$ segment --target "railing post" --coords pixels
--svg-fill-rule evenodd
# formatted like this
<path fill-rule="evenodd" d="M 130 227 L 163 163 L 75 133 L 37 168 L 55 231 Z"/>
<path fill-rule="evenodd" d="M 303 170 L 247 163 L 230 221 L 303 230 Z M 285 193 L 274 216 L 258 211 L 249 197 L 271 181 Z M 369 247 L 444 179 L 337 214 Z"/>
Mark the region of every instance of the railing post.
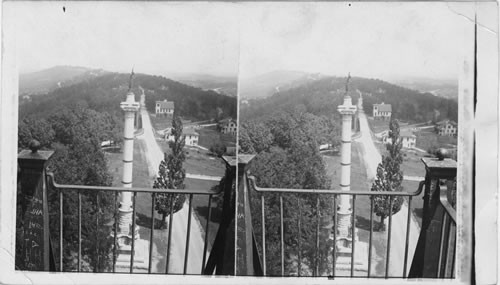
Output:
<path fill-rule="evenodd" d="M 421 158 L 424 164 L 426 169 L 425 186 L 422 223 L 421 233 L 420 234 L 409 274 L 409 278 L 435 278 L 437 273 L 437 269 L 440 265 L 438 263 L 438 258 L 440 243 L 440 238 L 442 223 L 443 207 L 438 207 L 440 200 L 440 180 L 451 180 L 455 178 L 457 172 L 456 161 L 446 158 Z"/>
<path fill-rule="evenodd" d="M 238 155 L 238 180 L 236 196 L 236 241 L 235 248 L 236 252 L 235 269 L 236 275 L 243 276 L 262 276 L 263 274 L 261 263 L 258 253 L 253 231 L 250 205 L 249 184 L 247 178 L 248 165 L 255 155 Z"/>
<path fill-rule="evenodd" d="M 235 256 L 234 252 L 235 232 L 234 223 L 235 225 L 235 191 L 233 191 L 233 185 L 235 184 L 236 170 L 236 157 L 232 156 L 223 156 L 226 166 L 223 194 L 223 206 L 221 222 L 211 251 L 204 270 L 202 274 L 209 275 L 214 273 L 217 275 L 235 275 L 234 266 Z"/>
<path fill-rule="evenodd" d="M 34 140 L 30 142 L 30 150 L 23 150 L 18 155 L 18 162 L 20 169 L 20 174 L 18 177 L 20 184 L 20 201 L 17 202 L 21 204 L 21 218 L 23 222 L 22 235 L 23 239 L 20 245 L 21 251 L 20 256 L 17 257 L 22 270 L 41 271 L 56 270 L 51 257 L 49 235 L 49 218 L 47 196 L 47 190 L 45 178 L 45 166 L 47 161 L 52 155 L 54 151 L 39 151 L 40 145 L 38 141 Z"/>

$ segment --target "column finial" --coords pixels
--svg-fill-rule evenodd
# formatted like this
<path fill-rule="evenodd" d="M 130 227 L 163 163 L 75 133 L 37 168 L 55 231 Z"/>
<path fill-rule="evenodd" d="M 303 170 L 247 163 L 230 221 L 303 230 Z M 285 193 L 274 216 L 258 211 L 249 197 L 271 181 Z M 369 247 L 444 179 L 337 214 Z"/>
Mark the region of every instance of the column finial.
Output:
<path fill-rule="evenodd" d="M 129 92 L 132 88 L 133 79 L 134 73 L 134 67 L 133 65 L 129 80 L 129 86 L 128 90 Z"/>
<path fill-rule="evenodd" d="M 348 85 L 351 78 L 350 73 L 349 71 L 346 81 L 345 88 L 345 96 L 349 96 L 348 93 Z"/>

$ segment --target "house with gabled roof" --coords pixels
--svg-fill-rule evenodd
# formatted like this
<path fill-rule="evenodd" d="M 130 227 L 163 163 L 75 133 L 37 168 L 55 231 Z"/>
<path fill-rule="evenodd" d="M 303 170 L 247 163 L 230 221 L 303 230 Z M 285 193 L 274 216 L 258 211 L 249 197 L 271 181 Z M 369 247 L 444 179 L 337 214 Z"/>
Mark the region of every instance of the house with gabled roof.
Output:
<path fill-rule="evenodd" d="M 220 121 L 219 122 L 219 127 L 221 131 L 223 134 L 227 134 L 236 135 L 237 129 L 237 125 L 236 121 L 231 118 L 227 118 Z"/>
<path fill-rule="evenodd" d="M 390 120 L 392 113 L 392 108 L 391 104 L 384 104 L 383 102 L 380 104 L 374 104 L 373 107 L 373 118 L 375 119 L 386 120 Z"/>
<path fill-rule="evenodd" d="M 400 138 L 402 143 L 402 147 L 405 148 L 411 149 L 415 148 L 416 144 L 416 136 L 411 131 L 407 130 L 402 130 L 400 133 Z"/>
<path fill-rule="evenodd" d="M 166 99 L 163 101 L 156 101 L 156 105 L 155 110 L 156 115 L 173 115 L 175 110 L 175 106 L 174 102 L 170 101 L 167 101 Z"/>
<path fill-rule="evenodd" d="M 185 145 L 188 146 L 197 146 L 198 144 L 199 139 L 199 135 L 195 130 L 195 129 L 191 127 L 186 127 L 188 128 L 184 128 L 182 134 L 185 138 Z M 174 141 L 174 137 L 171 132 L 172 128 L 168 128 L 164 130 L 165 141 Z"/>
<path fill-rule="evenodd" d="M 457 123 L 451 120 L 444 120 L 437 123 L 436 124 L 436 129 L 438 134 L 442 136 L 457 136 L 457 133 L 458 127 Z"/>

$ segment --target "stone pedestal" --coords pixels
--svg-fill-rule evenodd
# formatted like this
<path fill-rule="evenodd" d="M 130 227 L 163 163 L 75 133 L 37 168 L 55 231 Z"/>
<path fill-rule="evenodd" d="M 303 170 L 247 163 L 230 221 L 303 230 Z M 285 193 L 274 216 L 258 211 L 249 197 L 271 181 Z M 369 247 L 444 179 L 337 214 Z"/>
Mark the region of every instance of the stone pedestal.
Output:
<path fill-rule="evenodd" d="M 336 269 L 335 276 L 351 276 L 352 243 L 352 239 L 337 239 L 337 248 Z M 355 245 L 354 262 L 354 269 L 353 276 L 366 276 L 368 271 L 367 253 L 369 244 L 365 242 L 356 241 Z M 373 261 L 372 264 L 376 264 Z"/>
<path fill-rule="evenodd" d="M 130 272 L 130 263 L 132 252 L 132 247 L 131 226 L 128 230 L 130 233 L 130 235 L 126 235 L 119 233 L 117 236 L 117 253 L 116 268 L 116 272 Z M 149 264 L 149 240 L 141 239 L 139 233 L 139 226 L 136 226 L 134 235 L 135 239 L 134 244 L 134 255 L 133 268 L 134 272 L 147 272 Z"/>
<path fill-rule="evenodd" d="M 139 239 L 135 241 L 134 250 L 135 251 L 133 265 L 133 272 L 142 273 L 147 273 L 149 265 L 149 254 L 148 256 L 149 248 L 149 242 L 150 241 L 146 240 Z M 118 254 L 116 262 L 116 272 L 130 272 L 130 262 L 132 253 L 131 250 L 131 244 L 127 245 L 122 245 L 118 251 Z M 154 269 L 152 267 L 152 272 Z"/>

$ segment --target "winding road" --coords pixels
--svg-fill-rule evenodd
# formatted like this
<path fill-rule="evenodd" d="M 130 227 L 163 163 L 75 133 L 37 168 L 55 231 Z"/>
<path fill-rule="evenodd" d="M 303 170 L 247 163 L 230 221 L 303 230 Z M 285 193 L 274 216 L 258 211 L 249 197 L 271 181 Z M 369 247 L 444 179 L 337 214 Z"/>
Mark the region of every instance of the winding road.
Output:
<path fill-rule="evenodd" d="M 391 244 L 389 266 L 389 276 L 401 277 L 403 272 L 405 247 L 406 241 L 406 233 L 408 213 L 408 209 L 406 201 L 402 206 L 400 211 L 392 216 Z M 363 110 L 362 103 L 362 94 L 358 89 L 357 91 L 360 95 L 361 100 L 358 101 L 358 116 L 360 124 L 360 130 L 361 136 L 356 139 L 357 142 L 360 142 L 364 150 L 364 156 L 365 166 L 367 170 L 367 178 L 371 181 L 375 179 L 377 167 L 381 160 L 381 156 L 373 141 L 371 132 L 366 115 Z M 407 274 L 409 271 L 410 267 L 420 231 L 418 224 L 412 214 L 410 221 L 410 229 L 407 265 Z M 388 218 L 386 222 L 388 225 Z"/>

